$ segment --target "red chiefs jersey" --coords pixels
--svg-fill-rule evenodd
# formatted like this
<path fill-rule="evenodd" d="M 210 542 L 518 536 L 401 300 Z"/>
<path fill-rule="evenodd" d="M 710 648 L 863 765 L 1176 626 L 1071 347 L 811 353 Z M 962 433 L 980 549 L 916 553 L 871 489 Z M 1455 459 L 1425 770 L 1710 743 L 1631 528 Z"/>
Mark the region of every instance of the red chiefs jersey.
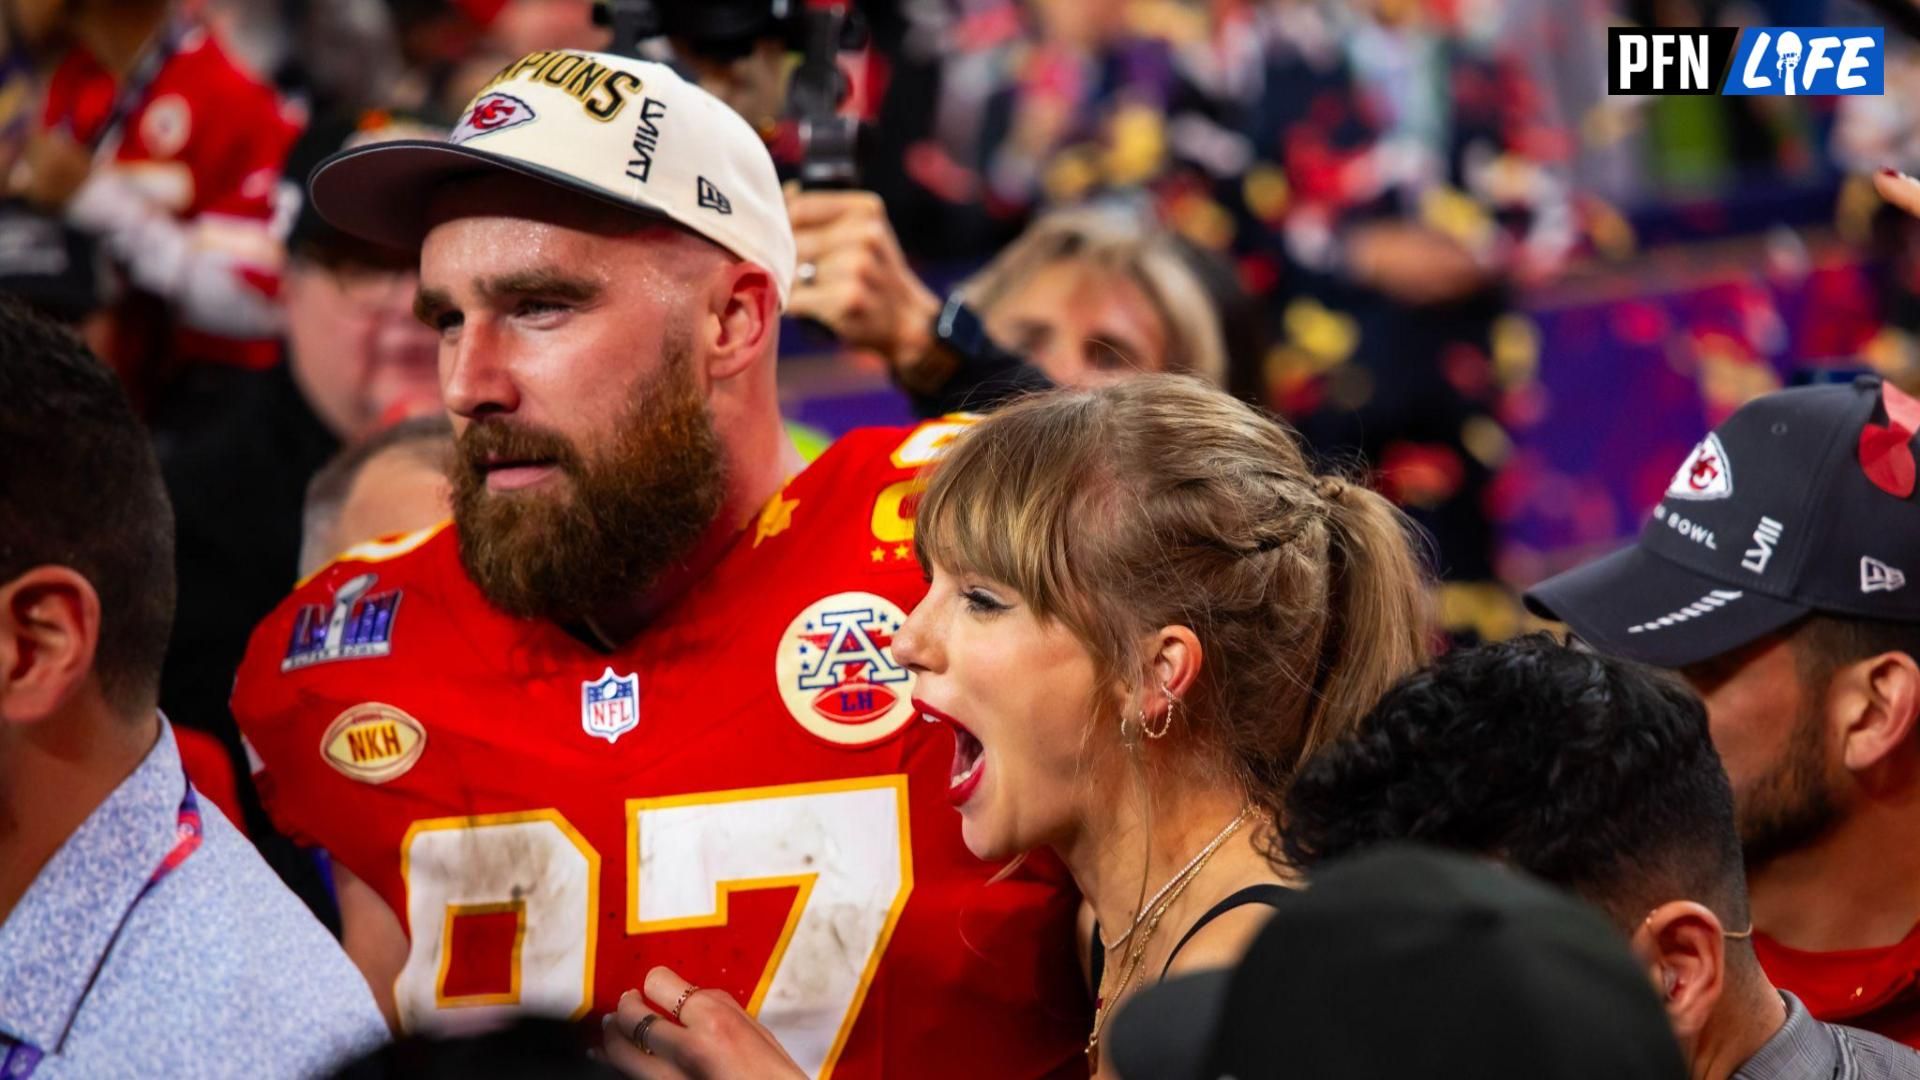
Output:
<path fill-rule="evenodd" d="M 193 292 L 209 305 L 230 307 L 251 302 L 266 310 L 277 295 L 282 253 L 273 221 L 280 168 L 302 127 L 271 88 L 241 69 L 204 27 L 170 28 L 173 50 L 113 130 L 107 130 L 123 87 L 82 47 L 74 46 L 54 71 L 47 87 L 43 126 L 64 130 L 84 146 L 99 145 L 95 167 L 121 175 L 155 207 L 193 225 L 193 246 L 229 280 Z M 177 348 L 186 355 L 256 368 L 270 366 L 278 357 L 274 334 L 240 335 L 227 326 L 207 326 L 188 303 L 177 321 Z"/>
<path fill-rule="evenodd" d="M 810 1074 L 851 1078 L 1080 1076 L 1090 1012 L 1072 946 L 1077 897 L 1057 861 L 1036 857 L 1003 881 L 965 849 L 946 793 L 954 748 L 948 731 L 913 719 L 910 672 L 893 661 L 889 643 L 926 586 L 911 546 L 918 471 L 961 427 L 952 421 L 848 434 L 784 488 L 703 579 L 628 643 L 603 652 L 548 622 L 511 618 L 490 607 L 460 566 L 453 526 L 355 549 L 305 584 L 255 631 L 234 692 L 234 713 L 262 765 L 262 793 L 283 828 L 322 845 L 404 914 L 412 950 L 395 992 L 409 1027 L 444 1025 L 516 1008 L 578 1016 L 607 1011 L 656 964 L 738 996 Z"/>

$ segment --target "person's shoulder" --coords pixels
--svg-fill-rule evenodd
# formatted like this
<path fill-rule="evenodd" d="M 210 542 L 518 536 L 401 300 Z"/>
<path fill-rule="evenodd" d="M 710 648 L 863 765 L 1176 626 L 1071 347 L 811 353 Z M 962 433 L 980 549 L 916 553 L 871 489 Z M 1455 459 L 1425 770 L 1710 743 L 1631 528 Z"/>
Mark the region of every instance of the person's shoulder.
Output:
<path fill-rule="evenodd" d="M 351 547 L 299 584 L 255 627 L 239 669 L 234 694 L 235 715 L 245 723 L 249 715 L 276 711 L 260 694 L 283 683 L 299 684 L 293 695 L 322 695 L 347 682 L 335 665 L 345 662 L 377 662 L 391 658 L 403 627 L 423 622 L 417 613 L 424 608 L 467 622 L 493 617 L 490 610 L 466 578 L 459 561 L 456 536 L 450 522 L 416 532 L 378 539 Z"/>
<path fill-rule="evenodd" d="M 1826 1024 L 1827 1028 L 1843 1046 L 1843 1057 L 1850 1059 L 1854 1067 L 1853 1074 L 1867 1080 L 1920 1080 L 1920 1051 L 1887 1037 L 1862 1029 L 1836 1024 Z"/>
<path fill-rule="evenodd" d="M 196 1055 L 218 1054 L 241 1074 L 305 1074 L 379 1042 L 385 1035 L 384 1024 L 365 981 L 331 935 L 285 886 L 217 807 L 201 799 L 202 846 L 135 908 L 114 964 L 125 972 L 115 983 L 126 1010 L 140 1013 L 143 999 L 176 1026 L 192 1032 Z M 251 1073 L 250 1061 L 265 1071 Z"/>
<path fill-rule="evenodd" d="M 909 426 L 870 427 L 853 430 L 835 440 L 819 458 L 796 478 L 795 483 L 823 489 L 862 489 L 877 484 L 882 486 L 916 476 L 940 457 L 952 443 L 979 419 L 968 414 L 955 414 Z"/>
<path fill-rule="evenodd" d="M 451 520 L 414 532 L 380 537 L 350 546 L 298 583 L 280 606 L 278 612 L 297 611 L 319 604 L 331 618 L 334 605 L 349 605 L 348 617 L 390 594 L 397 603 L 400 589 L 409 597 L 457 602 L 464 574 L 458 562 L 457 537 Z M 304 643 L 295 642 L 289 651 L 290 668 L 323 661 L 326 657 L 302 655 Z"/>
<path fill-rule="evenodd" d="M 208 103 L 257 108 L 263 106 L 277 108 L 279 95 L 270 84 L 241 63 L 221 42 L 217 34 L 204 26 L 189 28 L 179 36 L 177 48 L 161 74 L 169 82 L 180 80 L 207 95 Z"/>

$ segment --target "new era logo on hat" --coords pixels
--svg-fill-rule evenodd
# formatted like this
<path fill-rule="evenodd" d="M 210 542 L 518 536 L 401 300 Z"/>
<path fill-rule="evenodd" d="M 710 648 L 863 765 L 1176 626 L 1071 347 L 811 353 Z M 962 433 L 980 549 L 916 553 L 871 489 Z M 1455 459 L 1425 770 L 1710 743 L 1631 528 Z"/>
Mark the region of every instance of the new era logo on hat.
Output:
<path fill-rule="evenodd" d="M 697 182 L 698 200 L 700 205 L 721 214 L 732 214 L 731 202 L 721 193 L 717 187 L 703 177 L 698 177 Z"/>
<path fill-rule="evenodd" d="M 1896 553 L 1920 549 L 1920 504 L 1901 461 L 1909 462 L 1920 403 L 1873 376 L 1851 383 L 1784 390 L 1751 401 L 1700 442 L 1681 464 L 1635 545 L 1545 581 L 1527 593 L 1526 602 L 1535 613 L 1565 622 L 1582 638 L 1606 651 L 1667 667 L 1681 667 L 1735 650 L 1814 611 L 1896 621 L 1920 622 L 1920 590 L 1910 590 Z"/>
<path fill-rule="evenodd" d="M 1863 556 L 1860 563 L 1860 589 L 1864 594 L 1878 591 L 1891 592 L 1904 587 L 1906 580 L 1904 572 L 1872 557 Z"/>
<path fill-rule="evenodd" d="M 470 103 L 447 141 L 394 141 L 338 154 L 317 166 L 310 180 L 313 205 L 337 228 L 367 240 L 402 249 L 418 246 L 425 232 L 429 200 L 437 187 L 451 180 L 499 169 L 532 177 L 581 196 L 670 219 L 771 273 L 784 307 L 795 272 L 794 242 L 772 158 L 751 126 L 723 103 L 662 64 L 597 53 L 551 49 L 531 54 L 502 69 Z"/>

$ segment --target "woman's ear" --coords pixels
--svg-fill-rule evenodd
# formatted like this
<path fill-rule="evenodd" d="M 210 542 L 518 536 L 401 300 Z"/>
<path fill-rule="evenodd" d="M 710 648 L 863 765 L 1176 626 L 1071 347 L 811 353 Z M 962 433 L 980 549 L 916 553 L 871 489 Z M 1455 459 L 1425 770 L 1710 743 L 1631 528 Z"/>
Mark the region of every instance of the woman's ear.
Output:
<path fill-rule="evenodd" d="M 1149 638 L 1146 652 L 1149 685 L 1140 688 L 1139 700 L 1152 729 L 1163 720 L 1180 709 L 1199 676 L 1204 659 L 1204 652 L 1195 632 L 1183 625 L 1169 625 L 1154 632 Z"/>

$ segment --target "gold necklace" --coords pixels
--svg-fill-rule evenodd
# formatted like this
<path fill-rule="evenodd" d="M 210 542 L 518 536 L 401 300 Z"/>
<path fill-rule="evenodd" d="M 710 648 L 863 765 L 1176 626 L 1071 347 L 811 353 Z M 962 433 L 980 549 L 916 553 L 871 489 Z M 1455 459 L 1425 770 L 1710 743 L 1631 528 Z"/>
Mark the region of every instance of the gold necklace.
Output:
<path fill-rule="evenodd" d="M 1141 968 L 1147 947 L 1163 918 L 1218 850 L 1244 823 L 1252 809 L 1247 806 L 1168 886 L 1155 906 L 1150 905 L 1134 923 L 1135 928 L 1146 925 L 1127 952 L 1127 963 L 1120 983 L 1111 995 L 1104 993 L 1105 971 L 1101 981 L 1093 1026 L 1086 1048 L 1089 1072 L 1098 1072 L 1100 1038 L 1112 1008 L 1124 994 Z"/>
<path fill-rule="evenodd" d="M 1143 905 L 1128 929 L 1111 941 L 1100 939 L 1099 944 L 1109 952 L 1127 942 L 1153 909 L 1165 899 L 1176 884 L 1195 871 L 1198 864 L 1212 855 L 1238 827 L 1251 810 L 1251 806 L 1243 808 L 1242 813 L 1211 839 L 1187 864 L 1166 881 L 1160 889 Z"/>

